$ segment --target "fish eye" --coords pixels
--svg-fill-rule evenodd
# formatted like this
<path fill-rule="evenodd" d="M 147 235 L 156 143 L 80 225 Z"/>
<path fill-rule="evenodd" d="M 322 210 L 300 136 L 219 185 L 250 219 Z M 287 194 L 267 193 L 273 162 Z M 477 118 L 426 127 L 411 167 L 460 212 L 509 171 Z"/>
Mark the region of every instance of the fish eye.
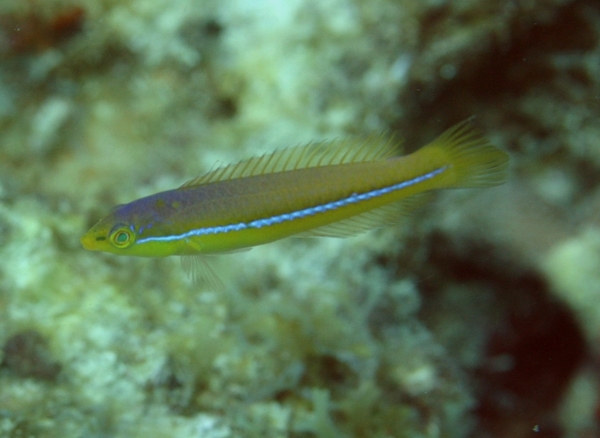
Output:
<path fill-rule="evenodd" d="M 134 240 L 134 236 L 132 232 L 129 228 L 122 226 L 118 226 L 111 232 L 109 237 L 111 244 L 117 248 L 122 249 L 126 248 L 132 244 Z"/>

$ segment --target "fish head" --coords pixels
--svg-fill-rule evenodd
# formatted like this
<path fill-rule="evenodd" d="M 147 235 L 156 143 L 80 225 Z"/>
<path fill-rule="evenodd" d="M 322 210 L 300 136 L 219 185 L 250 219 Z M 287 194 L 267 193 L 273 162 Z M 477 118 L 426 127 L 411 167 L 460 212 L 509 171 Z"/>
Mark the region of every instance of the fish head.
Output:
<path fill-rule="evenodd" d="M 113 208 L 107 216 L 103 218 L 81 237 L 81 244 L 87 250 L 105 252 L 120 255 L 148 257 L 158 257 L 167 256 L 179 253 L 179 244 L 160 238 L 160 232 L 159 227 L 152 227 L 152 215 L 148 215 L 147 204 L 153 199 L 143 198 L 128 204 L 120 205 Z"/>
<path fill-rule="evenodd" d="M 110 252 L 108 253 L 130 255 L 131 248 L 135 246 L 136 238 L 136 230 L 134 225 L 123 221 L 119 221 L 114 213 L 112 213 L 102 219 L 97 223 L 86 233 L 81 238 L 81 243 L 86 250 L 93 251 Z"/>

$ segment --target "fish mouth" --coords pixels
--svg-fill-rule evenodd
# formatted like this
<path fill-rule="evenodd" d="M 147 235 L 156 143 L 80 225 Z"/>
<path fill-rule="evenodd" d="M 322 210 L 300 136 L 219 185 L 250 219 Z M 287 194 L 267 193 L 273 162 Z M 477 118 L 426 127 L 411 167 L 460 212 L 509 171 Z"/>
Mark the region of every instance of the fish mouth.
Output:
<path fill-rule="evenodd" d="M 96 240 L 92 234 L 90 233 L 86 233 L 85 235 L 81 237 L 80 241 L 84 249 L 91 251 L 93 251 L 97 250 L 97 247 Z"/>

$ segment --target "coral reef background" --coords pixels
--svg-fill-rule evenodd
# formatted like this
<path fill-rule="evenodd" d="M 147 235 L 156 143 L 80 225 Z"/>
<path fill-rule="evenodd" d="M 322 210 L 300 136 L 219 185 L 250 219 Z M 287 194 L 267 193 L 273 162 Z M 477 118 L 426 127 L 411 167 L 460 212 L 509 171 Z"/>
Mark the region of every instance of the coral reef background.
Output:
<path fill-rule="evenodd" d="M 513 2 L 474 0 L 156 0 L 0 1 L 0 437 L 453 437 L 594 437 L 600 432 L 600 4 L 591 0 L 532 0 Z M 214 260 L 226 284 L 225 292 L 202 290 L 187 280 L 176 260 L 134 259 L 84 252 L 78 238 L 113 205 L 178 186 L 221 162 L 226 163 L 273 149 L 328 138 L 389 132 L 405 139 L 405 153 L 419 147 L 451 125 L 474 114 L 475 124 L 512 157 L 510 182 L 493 190 L 440 192 L 433 203 L 396 226 L 347 239 L 290 239 Z"/>

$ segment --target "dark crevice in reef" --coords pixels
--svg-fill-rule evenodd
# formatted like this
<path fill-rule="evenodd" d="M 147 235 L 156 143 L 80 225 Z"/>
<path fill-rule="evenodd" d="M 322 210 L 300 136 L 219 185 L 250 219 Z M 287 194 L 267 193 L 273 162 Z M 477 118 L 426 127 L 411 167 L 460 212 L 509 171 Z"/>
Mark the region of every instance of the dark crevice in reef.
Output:
<path fill-rule="evenodd" d="M 61 365 L 54 360 L 50 351 L 47 340 L 39 333 L 33 330 L 26 330 L 17 333 L 8 338 L 2 348 L 3 358 L 0 364 L 0 371 L 6 371 L 10 376 L 25 379 L 29 378 L 34 379 L 52 382 L 56 382 L 58 376 L 61 370 Z"/>
<path fill-rule="evenodd" d="M 481 116 L 485 107 L 502 111 L 502 117 L 508 122 L 544 130 L 536 121 L 516 111 L 515 101 L 536 87 L 563 100 L 574 89 L 586 89 L 596 82 L 589 70 L 576 63 L 565 66 L 554 62 L 557 55 L 580 55 L 597 50 L 600 36 L 590 17 L 590 10 L 600 14 L 600 3 L 589 0 L 582 0 L 572 2 L 558 9 L 552 21 L 541 23 L 527 14 L 519 14 L 510 26 L 509 37 L 490 34 L 488 43 L 482 41 L 482 49 L 467 57 L 453 79 L 436 81 L 432 83 L 424 83 L 415 78 L 399 100 L 407 115 L 391 128 L 408 134 L 407 145 L 419 145 L 429 138 L 430 133 L 420 128 L 436 123 L 435 132 L 439 131 L 439 125 L 447 126 L 473 115 Z M 411 127 L 419 127 L 411 134 Z"/>
<path fill-rule="evenodd" d="M 535 306 L 528 309 L 510 308 L 505 322 L 492 336 L 487 346 L 484 365 L 476 371 L 475 376 L 477 384 L 479 404 L 476 413 L 482 430 L 493 436 L 506 436 L 510 422 L 526 430 L 531 428 L 531 424 L 538 425 L 544 432 L 546 437 L 551 432 L 561 437 L 556 408 L 585 354 L 585 344 L 580 331 L 569 310 L 543 295 L 537 296 L 536 290 L 524 291 L 532 293 L 530 299 L 535 300 Z M 507 358 L 506 369 L 498 369 L 492 365 Z"/>
<path fill-rule="evenodd" d="M 454 241 L 438 232 L 430 236 L 426 258 L 427 272 L 417 273 L 422 280 L 418 286 L 423 292 L 422 320 L 427 324 L 437 318 L 444 318 L 445 324 L 438 324 L 438 330 L 462 325 L 468 336 L 477 336 L 484 332 L 485 345 L 483 356 L 478 365 L 470 370 L 476 401 L 475 415 L 479 424 L 472 436 L 525 436 L 537 424 L 545 437 L 561 436 L 556 410 L 573 376 L 587 354 L 585 340 L 570 310 L 554 298 L 542 276 L 536 272 L 522 267 L 507 251 L 479 241 Z M 459 299 L 447 300 L 447 294 L 457 290 Z M 510 435 L 519 431 L 523 434 Z"/>

